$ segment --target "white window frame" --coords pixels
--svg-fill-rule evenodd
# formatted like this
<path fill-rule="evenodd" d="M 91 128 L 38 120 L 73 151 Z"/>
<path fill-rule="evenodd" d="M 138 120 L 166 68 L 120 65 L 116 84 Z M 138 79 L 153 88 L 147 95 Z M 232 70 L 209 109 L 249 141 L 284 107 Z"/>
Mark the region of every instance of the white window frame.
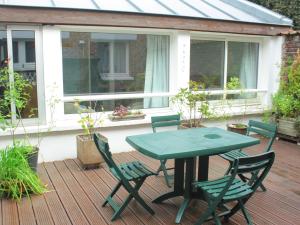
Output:
<path fill-rule="evenodd" d="M 131 28 L 101 27 L 91 27 L 69 26 L 57 26 L 61 32 L 97 32 L 104 33 L 127 34 L 144 34 L 161 35 L 165 35 L 169 36 L 169 85 L 169 91 L 160 93 L 136 93 L 114 94 L 105 94 L 85 95 L 69 96 L 65 96 L 62 88 L 62 98 L 61 96 L 62 103 L 60 106 L 60 112 L 63 112 L 63 118 L 69 120 L 74 120 L 76 117 L 78 120 L 78 114 L 64 114 L 64 102 L 85 101 L 98 101 L 109 100 L 132 99 L 138 99 L 150 97 L 170 97 L 175 95 L 175 93 L 170 91 L 173 89 L 170 85 L 174 83 L 175 76 L 172 75 L 171 66 L 175 60 L 171 55 L 171 43 L 173 39 L 174 32 L 170 31 L 153 29 L 135 29 Z M 171 108 L 170 103 L 168 107 L 161 108 L 141 109 L 144 113 L 155 113 L 161 111 L 170 110 Z M 61 83 L 61 87 L 63 87 L 63 72 L 61 72 Z M 61 44 L 61 51 L 62 49 L 62 42 Z M 61 59 L 62 57 L 62 50 L 61 52 Z M 107 113 L 112 113 L 108 111 Z"/>
<path fill-rule="evenodd" d="M 205 33 L 200 34 L 196 32 L 192 32 L 191 35 L 191 41 L 194 40 L 217 41 L 223 41 L 225 45 L 224 54 L 225 54 L 224 59 L 224 71 L 223 75 L 224 81 L 223 89 L 221 90 L 209 90 L 206 92 L 210 95 L 223 95 L 223 99 L 227 98 L 226 97 L 226 94 L 241 93 L 241 92 L 246 93 L 265 93 L 268 91 L 265 89 L 259 89 L 260 84 L 259 83 L 261 79 L 262 75 L 262 64 L 263 42 L 263 37 L 259 37 L 241 36 L 237 35 L 229 36 L 222 34 L 217 34 L 213 36 L 211 34 Z M 237 42 L 258 43 L 259 45 L 258 67 L 257 76 L 257 87 L 256 89 L 234 90 L 226 90 L 227 79 L 228 65 L 228 42 Z"/>
<path fill-rule="evenodd" d="M 40 26 L 31 26 L 11 25 L 6 25 L 7 39 L 7 45 L 8 57 L 10 60 L 8 65 L 11 71 L 14 71 L 13 66 L 14 65 L 13 60 L 13 50 L 12 35 L 12 31 L 33 31 L 35 36 L 35 56 L 36 60 L 35 65 L 36 74 L 37 90 L 38 112 L 38 118 L 25 118 L 23 121 L 26 126 L 30 125 L 39 124 L 44 124 L 46 119 L 45 116 L 44 90 L 43 69 L 43 64 L 42 41 L 42 35 Z M 11 73 L 10 81 L 13 81 L 13 73 Z M 15 113 L 15 108 L 12 102 L 12 109 Z M 25 57 L 24 60 L 24 64 L 32 64 L 30 63 L 26 63 Z M 19 64 L 20 62 L 20 54 L 19 56 Z M 13 120 L 17 120 L 14 117 Z"/>

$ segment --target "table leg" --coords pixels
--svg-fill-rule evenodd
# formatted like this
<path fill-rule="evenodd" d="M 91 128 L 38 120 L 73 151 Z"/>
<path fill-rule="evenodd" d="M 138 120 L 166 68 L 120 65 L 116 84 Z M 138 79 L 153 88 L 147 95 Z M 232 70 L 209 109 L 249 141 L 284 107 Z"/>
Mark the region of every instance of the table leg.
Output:
<path fill-rule="evenodd" d="M 178 212 L 176 216 L 175 223 L 180 223 L 180 222 L 187 207 L 188 207 L 191 200 L 192 188 L 192 183 L 194 179 L 195 175 L 195 162 L 196 158 L 189 158 L 187 159 L 186 160 L 186 164 L 185 179 L 184 198 L 183 202 L 182 202 Z"/>
<path fill-rule="evenodd" d="M 208 179 L 209 162 L 209 156 L 201 156 L 199 157 L 198 168 L 198 181 L 207 181 Z"/>
<path fill-rule="evenodd" d="M 185 160 L 183 159 L 175 159 L 175 163 L 174 180 L 174 190 L 165 194 L 164 194 L 153 200 L 153 203 L 159 203 L 171 198 L 184 195 L 183 194 L 184 190 L 183 184 L 184 186 L 184 166 Z"/>

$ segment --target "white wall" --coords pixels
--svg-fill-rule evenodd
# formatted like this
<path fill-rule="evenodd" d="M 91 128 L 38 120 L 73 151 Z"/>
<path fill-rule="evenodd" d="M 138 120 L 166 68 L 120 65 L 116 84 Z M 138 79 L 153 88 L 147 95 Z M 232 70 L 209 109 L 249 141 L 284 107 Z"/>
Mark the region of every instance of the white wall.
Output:
<path fill-rule="evenodd" d="M 44 65 L 44 76 L 46 119 L 42 128 L 46 135 L 40 145 L 40 149 L 39 162 L 59 160 L 76 157 L 76 135 L 82 133 L 77 123 L 78 118 L 65 116 L 63 110 L 63 101 L 59 102 L 51 119 L 51 111 L 47 105 L 53 96 L 59 99 L 63 99 L 61 40 L 59 27 L 51 26 L 44 26 L 42 30 L 43 44 L 42 50 Z M 271 94 L 277 90 L 279 81 L 279 69 L 281 58 L 281 53 L 283 37 L 254 37 L 261 41 L 261 59 L 258 88 L 268 90 L 268 94 L 263 103 L 268 106 Z M 172 92 L 176 92 L 180 87 L 187 87 L 189 79 L 190 53 L 190 41 L 191 33 L 183 31 L 171 31 L 171 67 L 170 72 L 171 79 L 170 84 Z M 101 133 L 109 138 L 110 147 L 112 152 L 116 152 L 127 151 L 132 149 L 125 141 L 126 136 L 151 132 L 149 116 L 172 113 L 169 109 L 163 111 L 155 110 L 147 113 L 147 119 L 140 121 L 133 121 L 121 122 L 118 127 L 118 122 L 106 122 L 103 128 L 100 128 Z M 11 142 L 11 138 L 4 133 L 0 133 L 0 147 L 4 147 Z M 208 126 L 216 126 L 225 128 L 226 121 L 212 121 L 205 124 Z M 53 128 L 53 132 L 47 133 L 48 126 L 52 119 L 56 122 L 57 127 Z M 206 32 L 205 36 L 215 36 L 215 38 L 221 38 L 220 34 L 207 34 Z M 34 133 L 37 128 L 29 128 L 29 133 Z M 240 40 L 235 34 L 234 39 Z M 240 38 L 248 39 L 244 36 Z M 33 138 L 34 143 L 37 138 Z M 201 33 L 196 34 L 201 36 Z"/>

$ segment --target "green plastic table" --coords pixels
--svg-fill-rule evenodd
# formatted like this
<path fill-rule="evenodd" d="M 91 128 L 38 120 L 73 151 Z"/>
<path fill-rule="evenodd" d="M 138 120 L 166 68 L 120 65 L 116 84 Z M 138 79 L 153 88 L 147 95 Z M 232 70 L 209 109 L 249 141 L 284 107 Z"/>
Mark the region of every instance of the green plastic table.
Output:
<path fill-rule="evenodd" d="M 173 131 L 169 131 L 129 136 L 125 140 L 138 151 L 148 156 L 158 160 L 171 159 L 175 159 L 174 190 L 160 196 L 153 201 L 155 203 L 159 203 L 170 198 L 179 196 L 183 196 L 184 198 L 176 217 L 175 222 L 180 223 L 182 217 L 192 198 L 202 198 L 202 194 L 197 190 L 192 190 L 192 184 L 195 180 L 202 181 L 208 180 L 209 156 L 216 155 L 233 150 L 247 147 L 258 144 L 260 143 L 259 139 L 227 131 L 219 128 L 212 127 L 210 128 L 200 128 L 184 129 Z M 196 174 L 196 164 L 198 158 L 198 174 Z"/>

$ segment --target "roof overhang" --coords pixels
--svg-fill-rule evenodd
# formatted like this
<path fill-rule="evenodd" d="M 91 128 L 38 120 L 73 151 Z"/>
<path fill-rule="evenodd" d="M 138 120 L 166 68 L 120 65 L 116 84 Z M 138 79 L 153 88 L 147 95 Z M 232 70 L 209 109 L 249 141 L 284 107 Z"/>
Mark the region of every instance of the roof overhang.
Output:
<path fill-rule="evenodd" d="M 0 6 L 0 23 L 15 24 L 29 24 L 52 25 L 69 25 L 92 26 L 103 26 L 124 27 L 145 28 L 168 29 L 194 31 L 228 33 L 241 34 L 258 35 L 271 36 L 286 32 L 292 27 L 289 26 L 251 23 L 221 20 L 215 20 L 186 17 L 180 17 L 163 15 L 143 14 L 119 12 L 108 12 L 88 10 L 64 9 L 52 8 L 30 7 L 8 6 Z"/>

